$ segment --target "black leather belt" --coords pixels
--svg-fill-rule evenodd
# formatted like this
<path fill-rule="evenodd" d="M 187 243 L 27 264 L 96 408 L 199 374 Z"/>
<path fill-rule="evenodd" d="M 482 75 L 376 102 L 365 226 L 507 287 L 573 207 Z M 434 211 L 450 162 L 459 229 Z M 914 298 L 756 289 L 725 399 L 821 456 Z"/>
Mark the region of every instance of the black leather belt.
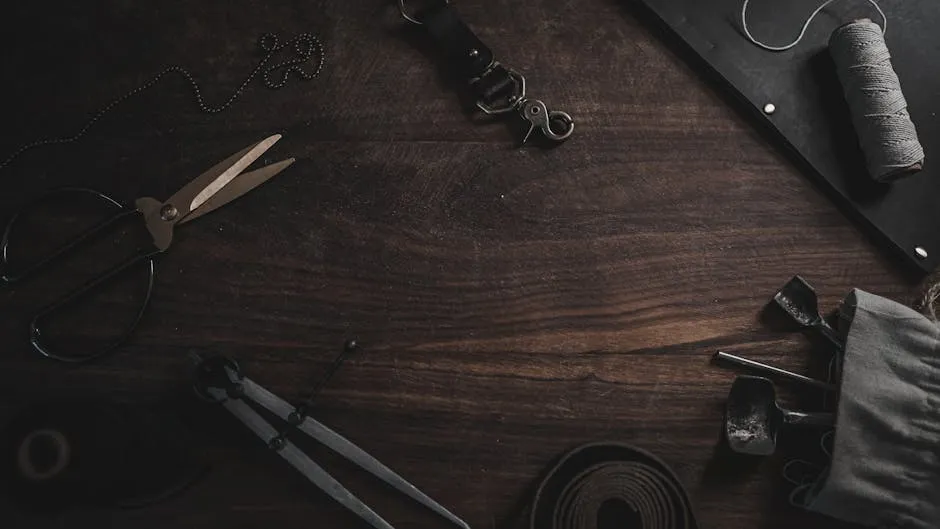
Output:
<path fill-rule="evenodd" d="M 698 529 L 687 493 L 673 472 L 660 460 L 647 452 L 627 445 L 612 443 L 599 443 L 582 446 L 566 454 L 544 479 L 536 493 L 531 513 L 530 529 L 602 529 L 610 527 L 640 529 Z"/>

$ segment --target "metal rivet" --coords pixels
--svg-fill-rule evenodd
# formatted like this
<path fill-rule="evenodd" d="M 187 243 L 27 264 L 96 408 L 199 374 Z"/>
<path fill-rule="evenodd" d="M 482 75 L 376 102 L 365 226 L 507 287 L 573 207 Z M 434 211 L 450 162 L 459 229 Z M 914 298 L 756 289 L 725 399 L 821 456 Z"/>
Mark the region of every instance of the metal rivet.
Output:
<path fill-rule="evenodd" d="M 479 51 L 476 49 L 472 49 L 469 51 L 469 55 L 471 58 L 475 58 L 479 56 Z"/>
<path fill-rule="evenodd" d="M 776 106 L 772 103 L 768 103 L 763 106 L 763 111 L 766 115 L 770 115 L 774 114 L 776 110 Z"/>
<path fill-rule="evenodd" d="M 917 246 L 914 250 L 917 257 L 923 260 L 928 258 L 928 253 L 923 247 L 919 246 Z"/>
<path fill-rule="evenodd" d="M 171 221 L 177 218 L 179 213 L 177 209 L 172 204 L 168 204 L 164 206 L 160 209 L 161 218 L 165 221 Z"/>

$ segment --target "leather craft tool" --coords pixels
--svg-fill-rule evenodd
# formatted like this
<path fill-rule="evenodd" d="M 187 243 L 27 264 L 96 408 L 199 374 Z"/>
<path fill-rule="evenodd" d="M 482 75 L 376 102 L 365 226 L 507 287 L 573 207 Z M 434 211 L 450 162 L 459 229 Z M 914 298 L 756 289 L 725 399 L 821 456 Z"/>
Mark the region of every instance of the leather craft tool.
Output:
<path fill-rule="evenodd" d="M 306 415 L 306 409 L 295 407 L 251 380 L 242 376 L 236 363 L 222 356 L 202 360 L 196 370 L 195 388 L 198 395 L 209 401 L 219 403 L 306 478 L 332 498 L 377 529 L 395 529 L 392 525 L 366 505 L 289 440 L 286 432 L 302 433 L 326 446 L 338 454 L 462 529 L 469 529 L 468 524 L 459 518 L 356 445 L 321 423 Z M 279 431 L 255 410 L 254 406 L 264 409 L 291 426 L 289 430 Z"/>
<path fill-rule="evenodd" d="M 832 392 L 837 390 L 836 386 L 823 381 L 811 378 L 776 367 L 724 352 L 718 351 L 714 357 L 716 361 L 722 361 L 740 366 L 765 375 L 781 378 L 800 384 Z"/>
<path fill-rule="evenodd" d="M 434 0 L 411 16 L 405 5 L 405 0 L 398 0 L 399 9 L 404 19 L 413 24 L 424 28 L 439 50 L 443 51 L 449 69 L 469 86 L 476 99 L 476 107 L 488 115 L 502 115 L 516 112 L 528 126 L 520 144 L 525 144 L 536 130 L 549 140 L 557 142 L 566 140 L 574 132 L 574 122 L 570 115 L 561 111 L 549 110 L 543 101 L 527 97 L 525 77 L 517 71 L 507 67 L 496 61 L 493 53 L 463 21 L 449 0 Z"/>
<path fill-rule="evenodd" d="M 818 297 L 812 286 L 799 276 L 794 276 L 775 294 L 772 301 L 778 307 L 800 328 L 814 332 L 831 344 L 835 350 L 840 351 L 844 349 L 844 342 L 837 332 L 829 325 L 820 313 L 818 306 Z"/>
<path fill-rule="evenodd" d="M 282 136 L 274 135 L 248 147 L 216 165 L 186 185 L 166 201 L 145 197 L 137 199 L 133 206 L 122 206 L 116 201 L 100 193 L 85 189 L 69 189 L 56 191 L 43 197 L 13 216 L 7 225 L 0 243 L 0 285 L 12 285 L 34 276 L 51 264 L 64 259 L 108 233 L 114 232 L 121 222 L 137 217 L 143 222 L 152 239 L 129 258 L 47 306 L 34 315 L 29 325 L 30 342 L 36 351 L 47 357 L 66 362 L 81 362 L 90 360 L 112 351 L 127 339 L 139 323 L 149 303 L 153 287 L 154 258 L 171 247 L 175 227 L 196 219 L 238 198 L 275 176 L 296 160 L 290 158 L 250 172 L 245 172 L 250 165 L 272 147 Z M 66 306 L 79 301 L 100 288 L 123 272 L 135 266 L 143 266 L 148 270 L 146 294 L 133 321 L 119 337 L 94 352 L 68 353 L 56 350 L 44 340 L 43 323 Z M 114 215 L 84 232 L 46 256 L 20 270 L 13 270 L 11 266 L 11 238 L 20 218 L 33 208 L 48 200 L 63 195 L 92 195 L 117 210 Z"/>
<path fill-rule="evenodd" d="M 834 423 L 834 415 L 830 413 L 811 413 L 789 410 L 780 406 L 777 402 L 775 389 L 772 382 L 766 378 L 747 376 L 739 376 L 734 382 L 727 401 L 724 428 L 725 437 L 729 446 L 734 452 L 752 455 L 771 455 L 776 451 L 777 435 L 782 429 L 792 427 L 832 427 Z"/>
<path fill-rule="evenodd" d="M 565 455 L 549 472 L 538 488 L 532 508 L 529 528 L 534 529 L 596 529 L 602 527 L 628 527 L 638 529 L 697 529 L 697 524 L 688 494 L 675 474 L 666 464 L 648 452 L 620 443 L 596 443 L 579 447 Z"/>

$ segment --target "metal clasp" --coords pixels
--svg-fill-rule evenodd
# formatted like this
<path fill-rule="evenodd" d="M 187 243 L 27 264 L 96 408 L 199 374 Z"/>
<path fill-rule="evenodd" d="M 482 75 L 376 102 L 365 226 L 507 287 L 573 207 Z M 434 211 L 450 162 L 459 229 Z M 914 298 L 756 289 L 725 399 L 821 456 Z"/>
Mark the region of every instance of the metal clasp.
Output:
<path fill-rule="evenodd" d="M 570 137 L 574 130 L 574 122 L 570 115 L 562 111 L 549 111 L 542 100 L 530 99 L 522 99 L 521 103 L 520 112 L 529 123 L 529 127 L 522 141 L 524 145 L 534 130 L 538 127 L 544 136 L 551 140 L 560 142 Z"/>
<path fill-rule="evenodd" d="M 514 83 L 514 89 L 502 105 L 489 105 L 482 101 L 477 101 L 477 107 L 489 115 L 497 115 L 506 113 L 516 110 L 529 124 L 528 129 L 522 140 L 523 145 L 528 141 L 534 131 L 538 128 L 546 138 L 558 142 L 566 140 L 574 132 L 574 122 L 570 115 L 561 111 L 550 111 L 543 101 L 526 97 L 526 82 L 525 77 L 513 70 L 505 68 Z"/>
<path fill-rule="evenodd" d="M 497 115 L 510 112 L 518 108 L 521 103 L 526 97 L 526 81 L 524 77 L 516 71 L 509 68 L 504 68 L 513 82 L 513 90 L 502 105 L 490 105 L 481 100 L 476 101 L 477 107 L 485 113 L 489 115 Z M 481 77 L 501 66 L 498 62 L 494 62 Z M 471 85 L 477 82 L 480 79 L 472 79 Z"/>

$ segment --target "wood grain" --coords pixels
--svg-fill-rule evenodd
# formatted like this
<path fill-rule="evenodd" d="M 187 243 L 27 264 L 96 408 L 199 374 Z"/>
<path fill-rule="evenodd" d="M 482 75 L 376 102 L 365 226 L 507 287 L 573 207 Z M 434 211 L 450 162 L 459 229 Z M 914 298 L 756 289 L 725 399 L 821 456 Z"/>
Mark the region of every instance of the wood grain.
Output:
<path fill-rule="evenodd" d="M 0 151 L 38 137 L 74 133 L 94 110 L 172 63 L 193 70 L 210 102 L 224 99 L 256 62 L 255 38 L 268 30 L 287 38 L 307 30 L 322 36 L 328 51 L 322 77 L 270 92 L 254 82 L 231 109 L 214 117 L 200 113 L 181 79 L 169 79 L 114 111 L 77 144 L 33 150 L 1 172 L 0 212 L 10 213 L 31 196 L 59 185 L 91 185 L 127 202 L 140 195 L 166 196 L 216 161 L 268 133 L 284 133 L 268 162 L 295 155 L 295 166 L 236 203 L 180 229 L 174 247 L 160 260 L 153 306 L 130 344 L 105 362 L 71 369 L 36 358 L 26 345 L 23 312 L 60 288 L 52 279 L 0 294 L 0 393 L 7 416 L 24 402 L 49 396 L 94 393 L 141 400 L 177 398 L 187 393 L 188 350 L 210 351 L 237 357 L 250 377 L 289 399 L 302 397 L 348 337 L 364 345 L 318 400 L 316 416 L 383 460 L 477 528 L 511 529 L 526 526 L 517 514 L 544 468 L 564 450 L 587 441 L 616 440 L 649 449 L 674 466 L 696 503 L 703 527 L 834 527 L 831 521 L 788 507 L 778 458 L 748 464 L 717 451 L 722 405 L 734 373 L 709 364 L 718 347 L 801 370 L 810 363 L 811 347 L 803 337 L 767 327 L 758 316 L 772 293 L 795 272 L 815 283 L 827 310 L 854 286 L 910 302 L 918 287 L 717 93 L 629 2 L 605 0 L 462 1 L 458 10 L 502 61 L 525 72 L 532 94 L 577 119 L 576 135 L 557 149 L 515 148 L 512 128 L 471 116 L 420 40 L 404 26 L 392 1 L 238 1 L 203 4 L 173 0 L 153 4 L 103 0 L 93 9 L 65 2 L 53 9 L 18 2 L 3 19 L 6 119 Z M 300 480 L 218 410 L 193 401 L 194 426 L 215 468 L 208 478 L 177 500 L 140 511 L 75 511 L 50 519 L 8 511 L 9 527 L 79 527 L 94 523 L 133 527 L 362 527 L 361 522 Z M 369 478 L 319 452 L 334 473 L 399 527 L 445 526 Z M 132 299 L 117 297 L 111 307 L 130 310 Z"/>

